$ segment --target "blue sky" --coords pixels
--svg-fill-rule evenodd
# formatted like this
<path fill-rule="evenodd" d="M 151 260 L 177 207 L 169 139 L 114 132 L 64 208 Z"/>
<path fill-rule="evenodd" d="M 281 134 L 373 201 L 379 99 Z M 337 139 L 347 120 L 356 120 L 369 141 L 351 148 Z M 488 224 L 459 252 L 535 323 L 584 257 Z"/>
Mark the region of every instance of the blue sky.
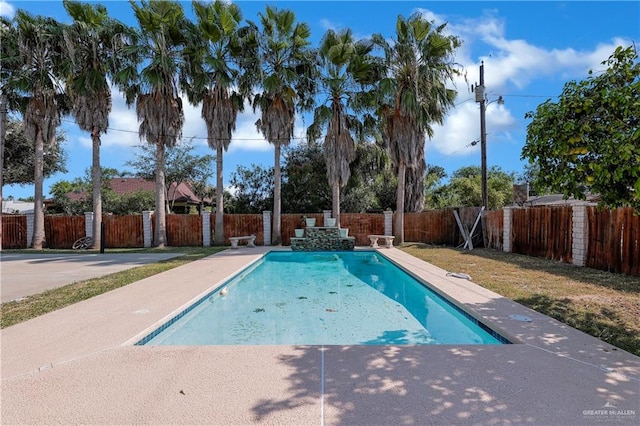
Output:
<path fill-rule="evenodd" d="M 448 31 L 464 41 L 455 58 L 465 68 L 467 79 L 455 81 L 458 94 L 455 107 L 448 115 L 443 126 L 436 126 L 434 138 L 426 141 L 426 159 L 428 164 L 443 167 L 448 174 L 468 165 L 480 165 L 480 146 L 470 143 L 480 139 L 479 104 L 475 102 L 469 86 L 479 82 L 479 64 L 484 61 L 486 91 L 489 102 L 486 113 L 488 166 L 498 166 L 508 172 L 521 172 L 524 164 L 520 157 L 525 141 L 528 122 L 523 116 L 548 99 L 556 100 L 566 81 L 586 79 L 590 69 L 600 71 L 604 69 L 601 64 L 617 46 L 640 45 L 640 1 L 496 1 L 299 1 L 274 2 L 254 1 L 237 1 L 245 19 L 257 21 L 266 4 L 294 10 L 297 20 L 309 23 L 312 33 L 312 43 L 315 47 L 327 29 L 351 28 L 357 37 L 366 37 L 377 32 L 392 38 L 397 16 L 419 12 L 437 23 L 448 22 Z M 142 144 L 137 135 L 138 123 L 133 109 L 127 109 L 120 93 L 114 92 L 109 132 L 102 138 L 101 158 L 103 166 L 125 171 L 124 163 L 136 154 L 136 145 Z M 273 166 L 273 148 L 255 130 L 256 117 L 249 108 L 238 120 L 235 137 L 224 157 L 225 184 L 238 165 L 260 164 L 266 167 Z M 69 116 L 61 126 L 67 135 L 68 173 L 55 175 L 45 181 L 45 197 L 52 183 L 84 176 L 91 163 L 91 144 L 89 135 L 78 130 Z M 70 22 L 61 1 L 0 1 L 0 15 L 12 17 L 18 8 L 50 16 L 62 22 Z M 199 154 L 215 154 L 206 144 L 206 128 L 200 117 L 200 106 L 186 106 L 185 140 L 193 137 Z M 131 25 L 137 24 L 128 1 L 101 1 L 112 16 Z M 3 197 L 33 197 L 33 186 L 4 186 Z M 310 119 L 298 116 L 295 135 L 302 136 Z M 191 2 L 182 2 L 187 12 L 191 17 Z M 493 102 L 503 95 L 505 105 Z"/>

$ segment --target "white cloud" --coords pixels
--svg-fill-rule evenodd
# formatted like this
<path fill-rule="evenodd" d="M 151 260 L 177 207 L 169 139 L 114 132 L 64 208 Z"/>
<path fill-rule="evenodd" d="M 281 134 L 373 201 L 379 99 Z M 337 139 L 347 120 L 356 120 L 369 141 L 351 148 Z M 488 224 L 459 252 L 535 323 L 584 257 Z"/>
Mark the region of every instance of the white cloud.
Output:
<path fill-rule="evenodd" d="M 475 101 L 474 94 L 470 93 L 469 86 L 478 83 L 480 61 L 485 64 L 485 84 L 489 100 L 494 100 L 498 94 L 507 94 L 514 89 L 524 90 L 535 81 L 551 77 L 556 78 L 560 81 L 585 78 L 589 69 L 599 70 L 605 68 L 601 64 L 618 45 L 630 45 L 631 41 L 618 38 L 598 45 L 592 50 L 578 51 L 570 47 L 558 49 L 546 49 L 521 39 L 509 40 L 506 36 L 506 21 L 498 16 L 496 10 L 487 10 L 481 17 L 460 19 L 439 15 L 425 9 L 417 9 L 425 18 L 438 24 L 448 22 L 447 33 L 460 37 L 464 42 L 456 54 L 456 61 L 463 66 L 468 78 L 468 82 L 461 78 L 455 78 L 454 84 L 459 93 L 456 101 L 457 107 L 446 117 L 444 125 L 434 127 L 434 138 L 427 142 L 428 147 L 448 156 L 462 156 L 474 154 L 480 149 L 479 144 L 471 145 L 472 141 L 480 139 L 479 106 Z M 486 115 L 486 125 L 490 132 L 488 138 L 492 143 L 510 142 L 510 131 L 518 127 L 518 122 L 510 111 L 508 105 L 499 106 L 492 103 L 487 106 Z M 483 43 L 487 52 L 485 56 L 478 58 L 473 58 L 470 53 L 474 44 Z M 544 93 L 550 96 L 554 94 Z"/>
<path fill-rule="evenodd" d="M 479 106 L 474 100 L 463 102 L 450 112 L 442 126 L 434 126 L 434 137 L 427 143 L 428 149 L 432 148 L 447 156 L 465 156 L 473 154 L 479 150 L 480 144 L 472 145 L 472 142 L 480 140 L 480 117 Z M 488 134 L 493 143 L 503 143 L 510 139 L 509 131 L 515 128 L 518 122 L 508 109 L 503 105 L 499 105 L 495 103 L 489 103 L 486 109 L 485 116 L 486 128 L 492 130 Z"/>
<path fill-rule="evenodd" d="M 245 101 L 244 111 L 238 115 L 236 123 L 236 129 L 229 147 L 229 152 L 242 151 L 246 151 L 267 152 L 273 148 L 270 145 L 257 130 L 255 123 L 260 117 L 260 111 L 253 112 L 252 107 Z"/>
<path fill-rule="evenodd" d="M 103 148 L 111 148 L 132 147 L 141 144 L 138 134 L 138 128 L 139 126 L 135 111 L 135 105 L 132 105 L 131 108 L 127 107 L 122 94 L 113 86 L 111 91 L 112 101 L 112 110 L 109 116 L 109 129 L 106 135 L 101 136 Z M 89 147 L 91 143 L 89 139 Z"/>
<path fill-rule="evenodd" d="M 0 0 L 0 16 L 6 17 L 10 19 L 12 19 L 15 14 L 15 10 L 14 6 L 4 0 Z"/>

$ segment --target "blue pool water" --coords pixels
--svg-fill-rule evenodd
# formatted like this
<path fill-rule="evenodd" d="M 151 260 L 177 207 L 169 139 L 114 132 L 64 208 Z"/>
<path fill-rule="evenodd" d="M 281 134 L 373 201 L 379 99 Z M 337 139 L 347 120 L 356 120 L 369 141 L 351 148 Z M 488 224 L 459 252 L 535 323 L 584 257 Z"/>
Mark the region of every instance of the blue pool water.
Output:
<path fill-rule="evenodd" d="M 262 260 L 219 287 L 138 343 L 149 345 L 375 345 L 400 344 L 412 345 L 435 344 L 499 344 L 508 342 L 445 300 L 378 253 L 364 252 L 270 252 Z"/>

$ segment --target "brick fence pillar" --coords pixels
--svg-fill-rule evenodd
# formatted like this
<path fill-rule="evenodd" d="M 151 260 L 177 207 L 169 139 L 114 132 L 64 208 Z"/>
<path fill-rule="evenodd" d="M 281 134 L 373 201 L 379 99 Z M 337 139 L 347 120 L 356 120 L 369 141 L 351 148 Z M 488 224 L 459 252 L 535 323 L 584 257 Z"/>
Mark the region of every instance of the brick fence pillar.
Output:
<path fill-rule="evenodd" d="M 572 264 L 579 266 L 585 266 L 588 246 L 588 230 L 587 211 L 585 205 L 574 205 L 572 209 Z"/>
<path fill-rule="evenodd" d="M 88 236 L 93 238 L 93 216 L 94 216 L 93 212 L 84 212 L 85 218 L 85 236 Z"/>
<path fill-rule="evenodd" d="M 384 235 L 393 235 L 393 211 L 389 210 L 385 210 L 384 213 Z"/>
<path fill-rule="evenodd" d="M 512 248 L 511 247 L 511 237 L 512 231 L 511 233 L 513 213 L 513 209 L 509 207 L 505 207 L 503 210 L 504 214 L 503 215 L 503 252 L 511 252 Z"/>
<path fill-rule="evenodd" d="M 143 235 L 144 247 L 147 248 L 152 246 L 152 223 L 151 216 L 153 213 L 153 211 L 142 211 L 143 219 Z"/>
<path fill-rule="evenodd" d="M 264 241 L 264 245 L 266 246 L 270 246 L 271 244 L 271 211 L 263 211 L 263 225 Z"/>
<path fill-rule="evenodd" d="M 26 215 L 27 239 L 27 247 L 32 247 L 34 234 L 34 213 L 27 213 Z"/>
<path fill-rule="evenodd" d="M 203 247 L 211 246 L 211 212 L 207 211 L 203 211 L 201 217 L 202 215 L 202 230 L 203 236 L 202 234 Z"/>

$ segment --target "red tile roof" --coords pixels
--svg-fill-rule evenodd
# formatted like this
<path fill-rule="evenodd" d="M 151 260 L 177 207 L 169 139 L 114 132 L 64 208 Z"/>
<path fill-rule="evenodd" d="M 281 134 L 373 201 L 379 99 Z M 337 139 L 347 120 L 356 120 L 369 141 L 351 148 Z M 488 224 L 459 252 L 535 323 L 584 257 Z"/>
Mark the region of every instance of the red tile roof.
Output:
<path fill-rule="evenodd" d="M 113 178 L 110 182 L 110 188 L 119 195 L 141 191 L 155 191 L 155 182 L 136 177 L 131 178 Z M 169 186 L 167 198 L 167 202 L 183 202 L 193 204 L 200 204 L 201 200 L 195 193 L 192 186 L 187 182 L 181 182 L 177 187 L 175 182 Z M 85 192 L 72 192 L 68 194 L 70 199 L 76 201 L 84 199 L 87 195 Z M 211 199 L 205 197 L 204 201 L 211 204 Z"/>

